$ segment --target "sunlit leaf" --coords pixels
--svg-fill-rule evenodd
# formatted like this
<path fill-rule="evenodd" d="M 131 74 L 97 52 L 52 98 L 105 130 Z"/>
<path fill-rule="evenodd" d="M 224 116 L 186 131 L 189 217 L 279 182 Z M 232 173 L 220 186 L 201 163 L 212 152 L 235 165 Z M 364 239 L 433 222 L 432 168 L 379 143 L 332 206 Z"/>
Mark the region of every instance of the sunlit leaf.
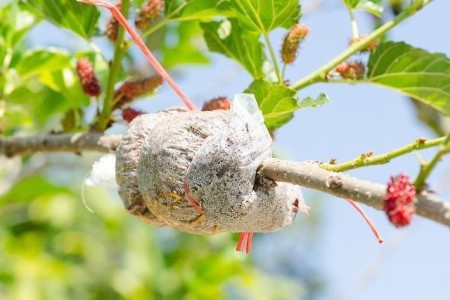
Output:
<path fill-rule="evenodd" d="M 305 108 L 316 108 L 318 107 L 326 104 L 329 103 L 329 99 L 327 95 L 323 93 L 319 94 L 316 98 L 309 97 L 302 99 L 298 104 L 298 105 L 300 109 Z"/>
<path fill-rule="evenodd" d="M 44 71 L 49 72 L 47 71 L 60 70 L 66 68 L 70 66 L 71 56 L 65 51 L 54 48 L 48 48 L 46 49 L 41 49 L 31 50 L 25 53 L 15 67 L 18 74 L 23 80 L 36 75 Z"/>
<path fill-rule="evenodd" d="M 285 86 L 271 83 L 264 80 L 255 80 L 244 92 L 254 94 L 256 99 L 265 119 L 265 123 L 269 130 L 273 130 L 280 127 L 293 118 L 293 112 L 299 108 L 297 101 L 296 91 Z"/>
<path fill-rule="evenodd" d="M 298 0 L 230 0 L 233 8 L 237 11 L 239 22 L 244 26 L 246 30 L 250 30 L 265 34 L 278 27 L 288 28 L 297 23 L 298 23 L 301 13 L 300 5 Z"/>
<path fill-rule="evenodd" d="M 263 67 L 263 63 L 265 60 L 265 56 L 261 42 L 259 40 L 258 34 L 248 32 L 241 27 L 234 19 L 218 22 L 202 23 L 201 26 L 204 32 L 204 36 L 210 51 L 220 53 L 236 61 L 255 78 L 260 78 L 264 76 Z"/>
<path fill-rule="evenodd" d="M 84 38 L 89 38 L 98 31 L 96 27 L 100 14 L 98 10 L 95 6 L 83 4 L 74 0 L 60 0 L 56 1 L 40 0 L 19 0 L 26 5 L 24 6 L 36 15 L 51 22 L 60 27 L 66 28 Z"/>
<path fill-rule="evenodd" d="M 402 42 L 388 42 L 380 45 L 371 55 L 368 64 L 368 81 L 374 83 L 399 91 L 435 108 L 445 114 L 450 115 L 450 59 L 443 54 L 432 54 L 422 49 L 416 48 Z"/>
<path fill-rule="evenodd" d="M 184 22 L 168 28 L 168 35 L 174 34 L 174 35 L 178 36 L 178 40 L 174 43 L 165 43 L 162 49 L 163 59 L 162 64 L 167 68 L 169 68 L 179 64 L 188 63 L 207 63 L 210 61 L 201 50 L 200 50 L 204 44 L 202 37 L 202 32 L 197 22 Z"/>

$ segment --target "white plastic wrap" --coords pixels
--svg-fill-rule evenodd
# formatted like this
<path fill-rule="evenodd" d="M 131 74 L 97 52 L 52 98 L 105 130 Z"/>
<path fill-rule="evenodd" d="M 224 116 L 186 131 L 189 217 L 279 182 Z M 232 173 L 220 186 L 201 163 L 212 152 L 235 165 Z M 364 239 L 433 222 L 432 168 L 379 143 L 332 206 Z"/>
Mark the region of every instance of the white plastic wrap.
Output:
<path fill-rule="evenodd" d="M 173 111 L 141 116 L 130 124 L 130 128 L 117 152 L 116 176 L 120 187 L 120 194 L 127 208 L 133 213 L 156 225 L 166 225 L 189 232 L 204 234 L 212 234 L 225 231 L 240 232 L 264 232 L 276 230 L 293 222 L 301 200 L 296 186 L 279 182 L 276 187 L 271 188 L 255 182 L 256 171 L 264 159 L 271 156 L 271 138 L 264 124 L 264 119 L 252 94 L 237 94 L 230 111 L 191 111 L 187 112 Z M 200 214 L 186 197 L 185 184 L 205 213 Z"/>

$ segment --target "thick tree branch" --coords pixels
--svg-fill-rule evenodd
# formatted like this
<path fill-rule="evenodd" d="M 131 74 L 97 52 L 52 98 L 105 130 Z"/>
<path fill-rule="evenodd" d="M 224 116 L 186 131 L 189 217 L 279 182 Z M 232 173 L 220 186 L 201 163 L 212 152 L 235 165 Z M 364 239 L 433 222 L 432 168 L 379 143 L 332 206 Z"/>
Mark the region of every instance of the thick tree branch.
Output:
<path fill-rule="evenodd" d="M 87 151 L 106 152 L 104 153 L 115 151 L 122 137 L 119 135 L 112 135 L 106 136 L 101 133 L 90 132 L 92 133 L 67 134 L 57 135 L 47 135 L 28 137 L 0 137 L 0 155 L 4 155 L 8 157 L 12 157 L 16 155 L 31 154 L 37 152 L 78 152 Z"/>
<path fill-rule="evenodd" d="M 328 171 L 320 168 L 319 163 L 311 162 L 297 162 L 287 161 L 270 158 L 264 161 L 260 168 L 259 173 L 276 181 L 288 182 L 317 190 L 343 198 L 360 202 L 380 210 L 383 208 L 383 201 L 385 194 L 385 186 L 356 178 L 345 174 Z M 446 202 L 439 199 L 434 195 L 428 192 L 424 192 L 418 195 L 418 200 L 416 206 L 416 214 L 431 219 L 442 224 L 450 226 L 450 202 Z"/>
<path fill-rule="evenodd" d="M 293 162 L 269 158 L 263 162 L 259 170 L 259 174 L 277 181 L 287 182 L 317 190 L 339 197 L 363 203 L 377 209 L 382 209 L 385 192 L 385 186 L 356 178 L 345 174 L 324 170 L 315 162 Z M 0 155 L 11 157 L 15 155 L 28 154 L 39 152 L 71 152 L 94 151 L 106 153 L 114 151 L 120 142 L 121 136 L 115 135 L 104 136 L 100 133 L 87 133 L 83 134 L 76 134 L 52 135 L 33 137 L 20 137 L 0 138 Z M 445 225 L 450 226 L 450 203 L 441 200 L 431 193 L 424 192 L 419 194 L 416 209 L 416 214 Z"/>

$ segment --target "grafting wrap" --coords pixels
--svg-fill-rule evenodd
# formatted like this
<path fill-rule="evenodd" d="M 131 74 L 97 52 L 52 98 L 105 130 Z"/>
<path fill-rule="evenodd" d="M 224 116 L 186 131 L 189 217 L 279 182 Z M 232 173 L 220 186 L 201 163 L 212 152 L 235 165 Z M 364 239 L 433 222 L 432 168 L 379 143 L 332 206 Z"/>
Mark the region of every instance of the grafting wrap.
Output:
<path fill-rule="evenodd" d="M 274 231 L 292 223 L 299 208 L 303 204 L 296 186 L 285 183 L 278 183 L 274 188 L 259 184 L 255 179 L 258 167 L 264 159 L 271 156 L 271 138 L 265 126 L 263 117 L 253 96 L 248 94 L 237 94 L 230 110 L 203 111 L 190 111 L 170 110 L 158 113 L 138 116 L 130 125 L 129 129 L 117 151 L 116 174 L 120 194 L 128 210 L 152 224 L 169 226 L 192 233 L 211 234 L 227 231 L 236 232 L 265 232 Z M 203 209 L 204 215 L 200 214 L 186 197 L 185 182 L 189 188 L 190 192 Z"/>

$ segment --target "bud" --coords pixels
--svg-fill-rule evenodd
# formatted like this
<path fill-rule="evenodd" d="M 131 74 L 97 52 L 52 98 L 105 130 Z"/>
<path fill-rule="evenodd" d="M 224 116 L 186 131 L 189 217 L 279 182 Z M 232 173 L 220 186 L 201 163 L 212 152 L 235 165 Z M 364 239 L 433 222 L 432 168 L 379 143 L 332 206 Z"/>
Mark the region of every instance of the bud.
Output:
<path fill-rule="evenodd" d="M 139 11 L 135 21 L 135 24 L 137 28 L 142 30 L 147 28 L 151 22 L 157 18 L 163 13 L 165 8 L 165 4 L 164 0 L 147 0 Z"/>
<path fill-rule="evenodd" d="M 350 79 L 354 80 L 363 78 L 365 73 L 365 66 L 362 62 L 358 61 L 349 61 L 339 64 L 336 68 L 336 72 L 340 74 L 344 79 Z"/>
<path fill-rule="evenodd" d="M 144 113 L 142 111 L 129 107 L 122 110 L 122 116 L 123 120 L 124 120 L 128 123 L 129 123 L 135 118 L 140 115 Z"/>
<path fill-rule="evenodd" d="M 106 26 L 106 35 L 109 40 L 114 43 L 115 41 L 116 43 L 118 32 L 119 27 L 119 23 L 117 20 L 113 15 L 109 20 Z M 122 5 L 121 1 L 120 1 L 116 4 L 116 8 L 121 9 Z"/>
<path fill-rule="evenodd" d="M 212 99 L 206 102 L 205 103 L 202 108 L 202 111 L 225 110 L 229 110 L 231 106 L 231 100 L 226 97 L 224 97 L 220 96 Z"/>
<path fill-rule="evenodd" d="M 81 58 L 77 62 L 76 70 L 81 84 L 84 92 L 91 97 L 95 97 L 99 95 L 101 91 L 101 88 L 99 84 L 92 65 L 90 61 L 85 58 Z"/>
<path fill-rule="evenodd" d="M 302 42 L 308 34 L 309 30 L 307 26 L 303 24 L 295 24 L 290 30 L 286 36 L 283 42 L 282 46 L 281 55 L 282 59 L 285 64 L 291 64 L 295 61 L 300 42 Z"/>
<path fill-rule="evenodd" d="M 163 83 L 163 78 L 159 75 L 155 75 L 150 77 L 134 80 L 125 81 L 115 92 L 114 97 L 115 101 L 114 108 L 121 108 L 126 104 L 130 103 L 136 99 L 152 92 Z"/>

